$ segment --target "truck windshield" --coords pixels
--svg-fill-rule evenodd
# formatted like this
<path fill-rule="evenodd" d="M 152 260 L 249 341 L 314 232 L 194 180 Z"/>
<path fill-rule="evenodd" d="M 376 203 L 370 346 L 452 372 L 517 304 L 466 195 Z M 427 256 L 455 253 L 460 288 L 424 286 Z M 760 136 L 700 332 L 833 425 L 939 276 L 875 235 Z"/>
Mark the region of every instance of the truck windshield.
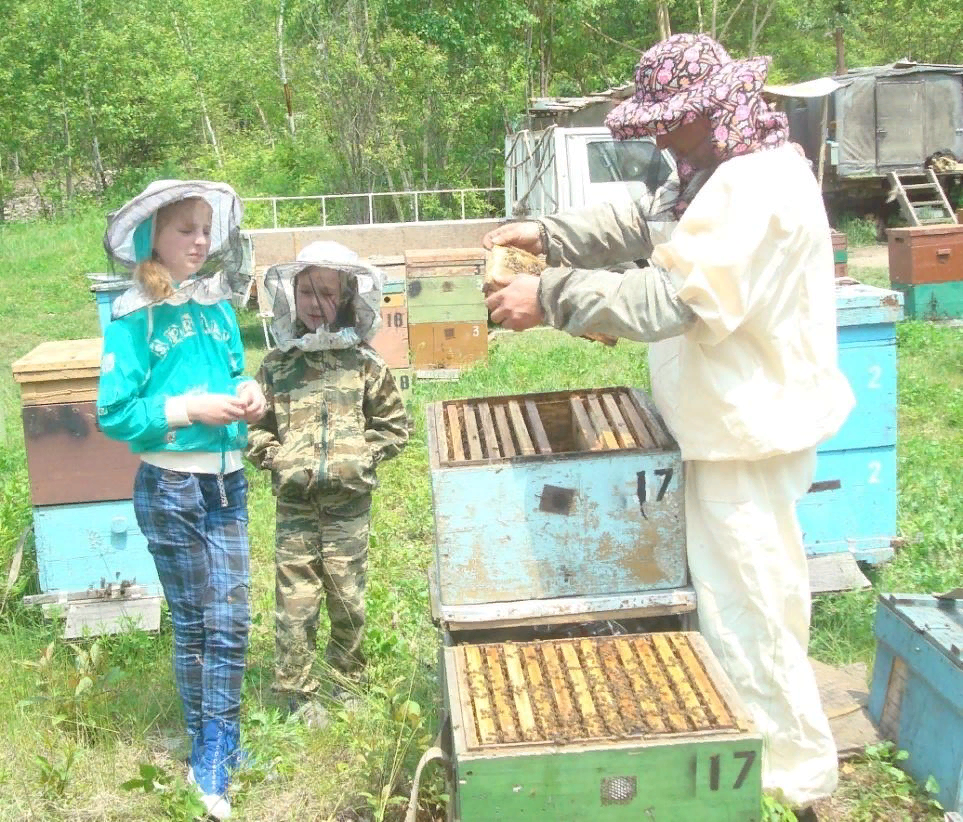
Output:
<path fill-rule="evenodd" d="M 652 140 L 639 139 L 622 141 L 608 140 L 596 140 L 587 142 L 588 167 L 590 183 L 601 183 L 633 181 L 645 184 L 648 189 L 653 192 L 665 182 L 671 171 L 670 166 Z"/>

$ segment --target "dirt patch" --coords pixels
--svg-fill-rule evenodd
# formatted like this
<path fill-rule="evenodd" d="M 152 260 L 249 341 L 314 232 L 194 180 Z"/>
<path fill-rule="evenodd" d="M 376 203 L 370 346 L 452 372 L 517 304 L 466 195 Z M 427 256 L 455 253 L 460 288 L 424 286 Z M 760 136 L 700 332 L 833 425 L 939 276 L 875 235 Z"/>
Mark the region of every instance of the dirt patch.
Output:
<path fill-rule="evenodd" d="M 856 247 L 847 249 L 847 262 L 850 267 L 859 268 L 888 268 L 888 246 L 885 244 L 876 244 L 876 245 Z"/>

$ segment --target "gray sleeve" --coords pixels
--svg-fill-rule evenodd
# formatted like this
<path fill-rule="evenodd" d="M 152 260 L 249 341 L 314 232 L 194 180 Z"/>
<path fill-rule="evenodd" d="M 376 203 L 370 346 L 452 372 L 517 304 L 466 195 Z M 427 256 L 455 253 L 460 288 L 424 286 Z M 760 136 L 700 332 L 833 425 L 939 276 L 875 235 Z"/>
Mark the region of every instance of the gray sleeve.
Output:
<path fill-rule="evenodd" d="M 638 204 L 629 202 L 617 204 L 608 203 L 592 206 L 558 215 L 543 217 L 538 220 L 548 238 L 548 247 L 545 251 L 548 264 L 552 266 L 566 265 L 581 268 L 606 268 L 622 263 L 648 258 L 653 248 L 647 224 Z"/>
<path fill-rule="evenodd" d="M 663 269 L 651 266 L 642 269 L 634 268 L 622 273 L 603 270 L 587 270 L 567 268 L 547 268 L 540 277 L 539 300 L 547 324 L 575 335 L 595 332 L 633 340 L 650 342 L 681 334 L 697 319 L 695 313 L 680 300 Z"/>

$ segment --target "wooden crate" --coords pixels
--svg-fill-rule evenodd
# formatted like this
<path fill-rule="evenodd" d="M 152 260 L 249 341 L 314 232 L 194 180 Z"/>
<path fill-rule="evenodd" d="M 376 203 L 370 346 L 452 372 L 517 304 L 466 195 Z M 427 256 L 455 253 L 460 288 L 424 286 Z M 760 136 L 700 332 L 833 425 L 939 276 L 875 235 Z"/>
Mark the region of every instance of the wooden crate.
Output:
<path fill-rule="evenodd" d="M 58 403 L 96 401 L 103 338 L 92 338 L 79 340 L 51 341 L 42 343 L 12 364 L 13 377 L 20 385 L 22 406 Z"/>
<path fill-rule="evenodd" d="M 948 811 L 963 812 L 963 609 L 959 599 L 896 594 L 880 596 L 876 613 L 875 630 L 877 645 L 868 709 L 882 736 L 893 740 L 899 749 L 907 751 L 910 756 L 899 764 L 923 785 L 931 775 L 940 786 L 936 797 Z"/>
<path fill-rule="evenodd" d="M 834 269 L 836 278 L 843 278 L 847 276 L 848 264 L 848 241 L 847 237 L 844 233 L 833 230 L 831 233 L 834 258 Z"/>
<path fill-rule="evenodd" d="M 427 406 L 426 419 L 434 505 L 437 576 L 441 608 L 579 596 L 588 610 L 604 609 L 604 602 L 620 597 L 626 608 L 633 597 L 687 585 L 682 467 L 678 449 L 646 397 L 626 387 L 448 401 Z M 446 619 L 458 619 L 454 610 L 446 610 Z"/>
<path fill-rule="evenodd" d="M 461 249 L 415 250 L 405 253 L 409 319 L 410 324 L 441 323 L 486 322 L 488 316 L 482 292 L 485 258 L 484 250 L 480 248 Z"/>
<path fill-rule="evenodd" d="M 381 310 L 382 326 L 370 343 L 391 368 L 406 368 L 410 365 L 407 303 L 405 293 L 383 294 Z"/>
<path fill-rule="evenodd" d="M 33 511 L 34 529 L 40 590 L 44 592 L 59 590 L 76 591 L 103 587 L 107 584 L 134 583 L 146 587 L 150 593 L 159 594 L 161 590 L 153 560 L 147 549 L 147 544 L 137 525 L 132 501 L 117 501 L 35 507 Z"/>
<path fill-rule="evenodd" d="M 126 499 L 131 499 L 135 473 L 139 465 L 139 458 L 131 452 L 128 444 L 107 438 L 98 426 L 95 402 L 24 405 L 22 412 L 32 504 L 39 506 Z"/>
<path fill-rule="evenodd" d="M 410 324 L 410 312 L 408 332 L 412 365 L 417 369 L 447 369 L 463 367 L 476 362 L 487 360 L 488 354 L 487 322 L 437 323 Z"/>
<path fill-rule="evenodd" d="M 944 283 L 963 280 L 963 224 L 946 224 L 888 229 L 889 276 L 892 284 L 908 285 Z"/>
<path fill-rule="evenodd" d="M 901 291 L 904 297 L 907 317 L 924 320 L 963 319 L 963 278 L 961 281 L 913 285 L 904 285 L 900 284 L 893 286 Z"/>
<path fill-rule="evenodd" d="M 451 756 L 454 773 L 449 819 L 473 822 L 526 819 L 550 822 L 632 822 L 649 818 L 667 822 L 759 821 L 761 810 L 761 740 L 736 693 L 700 635 L 691 633 L 667 633 L 443 647 L 442 659 L 443 701 L 451 723 Z"/>

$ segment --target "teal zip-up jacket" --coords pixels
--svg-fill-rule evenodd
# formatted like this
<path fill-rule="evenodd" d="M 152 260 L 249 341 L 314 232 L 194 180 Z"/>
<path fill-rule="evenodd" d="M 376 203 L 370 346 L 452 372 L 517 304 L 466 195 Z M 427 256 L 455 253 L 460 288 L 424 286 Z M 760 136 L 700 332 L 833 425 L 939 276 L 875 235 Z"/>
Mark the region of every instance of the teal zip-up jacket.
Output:
<path fill-rule="evenodd" d="M 108 437 L 129 442 L 132 452 L 159 451 L 184 452 L 223 452 L 243 449 L 247 441 L 247 424 L 241 421 L 217 427 L 195 423 L 182 428 L 170 428 L 164 406 L 168 399 L 186 394 L 215 393 L 234 395 L 239 384 L 251 378 L 243 376 L 244 356 L 236 314 L 227 300 L 208 306 L 189 300 L 179 305 L 162 303 L 145 307 L 112 321 L 105 330 L 97 406 L 100 427 Z"/>

